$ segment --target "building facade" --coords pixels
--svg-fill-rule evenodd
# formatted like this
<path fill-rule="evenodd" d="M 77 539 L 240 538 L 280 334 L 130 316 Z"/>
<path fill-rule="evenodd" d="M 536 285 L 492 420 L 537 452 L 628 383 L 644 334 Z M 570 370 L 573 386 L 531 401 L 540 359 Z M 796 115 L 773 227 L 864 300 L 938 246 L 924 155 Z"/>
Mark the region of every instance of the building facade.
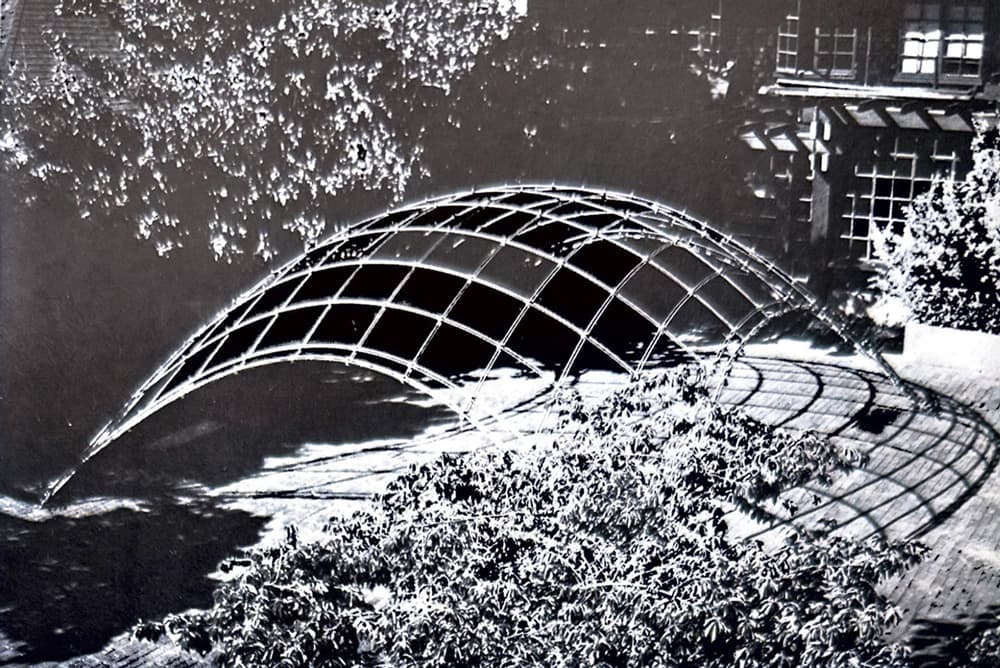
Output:
<path fill-rule="evenodd" d="M 778 243 L 778 253 L 794 270 L 821 285 L 844 279 L 862 279 L 871 266 L 873 229 L 902 227 L 909 203 L 940 176 L 962 177 L 971 167 L 970 145 L 977 122 L 994 123 L 1000 91 L 1000 3 L 989 0 L 892 0 L 876 3 L 830 3 L 817 0 L 787 0 L 785 14 L 769 29 L 758 30 L 755 47 L 764 84 L 758 89 L 757 114 L 738 132 L 746 145 L 757 152 L 757 169 L 750 183 L 759 201 L 746 225 L 768 231 Z M 725 12 L 722 8 L 722 30 L 725 34 Z"/>
<path fill-rule="evenodd" d="M 510 94 L 580 105 L 550 125 L 547 149 L 568 136 L 566 127 L 587 125 L 587 131 L 622 135 L 625 145 L 643 131 L 660 141 L 675 129 L 707 138 L 718 130 L 700 118 L 735 113 L 743 149 L 718 158 L 719 168 L 739 173 L 747 188 L 720 186 L 719 205 L 705 214 L 799 274 L 817 281 L 842 274 L 862 277 L 871 263 L 872 229 L 902 226 L 907 205 L 939 175 L 961 176 L 971 167 L 970 143 L 977 119 L 992 120 L 1000 94 L 1000 0 L 898 0 L 821 2 L 817 0 L 682 0 L 672 3 L 633 1 L 610 13 L 601 3 L 586 3 L 568 16 L 563 3 L 550 0 L 529 3 L 529 17 L 539 30 L 525 30 L 525 42 L 538 47 L 524 69 L 552 71 L 548 79 L 536 76 L 532 89 L 518 88 Z M 0 0 L 0 44 L 5 65 L 30 78 L 50 76 L 56 61 L 50 50 L 53 34 L 66 34 L 70 42 L 97 53 L 114 53 L 120 40 L 104 18 L 60 15 L 59 0 Z M 686 88 L 677 88 L 677 70 L 691 61 L 730 102 L 699 108 Z M 537 134 L 540 114 L 520 102 L 513 111 L 526 136 Z M 576 102 L 576 90 L 594 91 L 602 98 L 615 96 L 613 105 Z M 664 184 L 649 177 L 636 185 L 660 196 Z M 727 116 L 717 124 L 727 130 L 737 123 Z M 672 172 L 669 178 L 681 184 L 686 175 Z M 644 81 L 628 89 L 621 81 Z M 692 154 L 689 163 L 705 157 Z"/>

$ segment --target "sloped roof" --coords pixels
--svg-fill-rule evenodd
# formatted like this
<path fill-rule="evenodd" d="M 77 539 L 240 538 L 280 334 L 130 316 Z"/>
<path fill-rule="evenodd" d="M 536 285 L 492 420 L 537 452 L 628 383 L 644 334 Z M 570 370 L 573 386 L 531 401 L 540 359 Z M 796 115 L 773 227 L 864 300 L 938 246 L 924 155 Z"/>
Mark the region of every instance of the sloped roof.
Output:
<path fill-rule="evenodd" d="M 6 60 L 7 48 L 10 40 L 13 21 L 14 16 L 19 7 L 20 3 L 16 0 L 0 0 L 0 55 L 5 62 Z"/>
<path fill-rule="evenodd" d="M 77 16 L 61 16 L 58 11 L 63 0 L 3 0 L 2 18 L 0 22 L 0 49 L 3 55 L 3 68 L 6 73 L 12 67 L 32 78 L 46 79 L 51 75 L 56 62 L 51 49 L 51 34 L 64 34 L 73 45 L 88 52 L 100 55 L 114 53 L 120 47 L 120 39 L 105 17 Z"/>

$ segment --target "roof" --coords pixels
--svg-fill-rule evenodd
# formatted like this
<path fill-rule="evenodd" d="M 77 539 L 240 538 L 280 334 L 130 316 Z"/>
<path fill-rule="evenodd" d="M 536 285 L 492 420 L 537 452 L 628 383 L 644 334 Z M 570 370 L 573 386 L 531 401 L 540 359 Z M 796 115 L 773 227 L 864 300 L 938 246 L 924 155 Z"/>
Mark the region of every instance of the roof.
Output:
<path fill-rule="evenodd" d="M 843 100 L 845 99 L 815 99 L 815 107 L 805 108 L 799 121 L 761 121 L 745 125 L 738 130 L 738 135 L 746 145 L 755 150 L 788 153 L 813 153 L 821 155 L 838 153 L 837 142 L 841 141 L 831 130 L 835 128 L 855 128 L 972 134 L 979 123 L 995 127 L 998 120 L 994 111 L 973 111 L 971 105 L 955 102 L 945 104 L 940 101 L 920 99 L 903 100 L 889 99 Z"/>
<path fill-rule="evenodd" d="M 73 45 L 93 55 L 107 55 L 115 53 L 119 49 L 121 41 L 106 17 L 80 16 L 60 16 L 58 10 L 63 0 L 0 0 L 4 3 L 3 16 L 0 24 L 0 47 L 3 57 L 4 71 L 12 66 L 30 78 L 46 79 L 51 76 L 56 61 L 51 49 L 51 34 L 64 34 Z"/>
<path fill-rule="evenodd" d="M 862 100 L 874 98 L 900 100 L 956 101 L 970 102 L 976 98 L 975 87 L 950 89 L 913 86 L 875 86 L 851 83 L 785 78 L 778 78 L 774 84 L 762 87 L 759 92 L 763 95 L 771 95 L 791 97 L 856 100 Z"/>

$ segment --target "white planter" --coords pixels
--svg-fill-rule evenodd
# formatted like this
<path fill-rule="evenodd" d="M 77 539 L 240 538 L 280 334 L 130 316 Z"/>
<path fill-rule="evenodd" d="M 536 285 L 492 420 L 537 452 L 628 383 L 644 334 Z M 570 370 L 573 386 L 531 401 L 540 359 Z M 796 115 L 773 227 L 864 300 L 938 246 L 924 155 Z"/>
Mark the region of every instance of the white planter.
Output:
<path fill-rule="evenodd" d="M 1000 375 L 1000 335 L 988 334 L 980 332 L 910 322 L 905 326 L 903 356 L 903 361 L 908 364 L 925 364 L 993 375 Z"/>

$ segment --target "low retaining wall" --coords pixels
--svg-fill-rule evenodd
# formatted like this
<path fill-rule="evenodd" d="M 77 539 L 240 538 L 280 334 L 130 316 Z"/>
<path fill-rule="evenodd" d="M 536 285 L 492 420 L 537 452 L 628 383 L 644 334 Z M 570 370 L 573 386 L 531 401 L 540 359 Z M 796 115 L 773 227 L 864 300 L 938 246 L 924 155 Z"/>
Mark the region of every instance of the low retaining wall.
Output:
<path fill-rule="evenodd" d="M 903 360 L 908 364 L 926 364 L 994 375 L 1000 373 L 1000 335 L 923 324 L 911 322 L 906 325 L 904 339 Z"/>

